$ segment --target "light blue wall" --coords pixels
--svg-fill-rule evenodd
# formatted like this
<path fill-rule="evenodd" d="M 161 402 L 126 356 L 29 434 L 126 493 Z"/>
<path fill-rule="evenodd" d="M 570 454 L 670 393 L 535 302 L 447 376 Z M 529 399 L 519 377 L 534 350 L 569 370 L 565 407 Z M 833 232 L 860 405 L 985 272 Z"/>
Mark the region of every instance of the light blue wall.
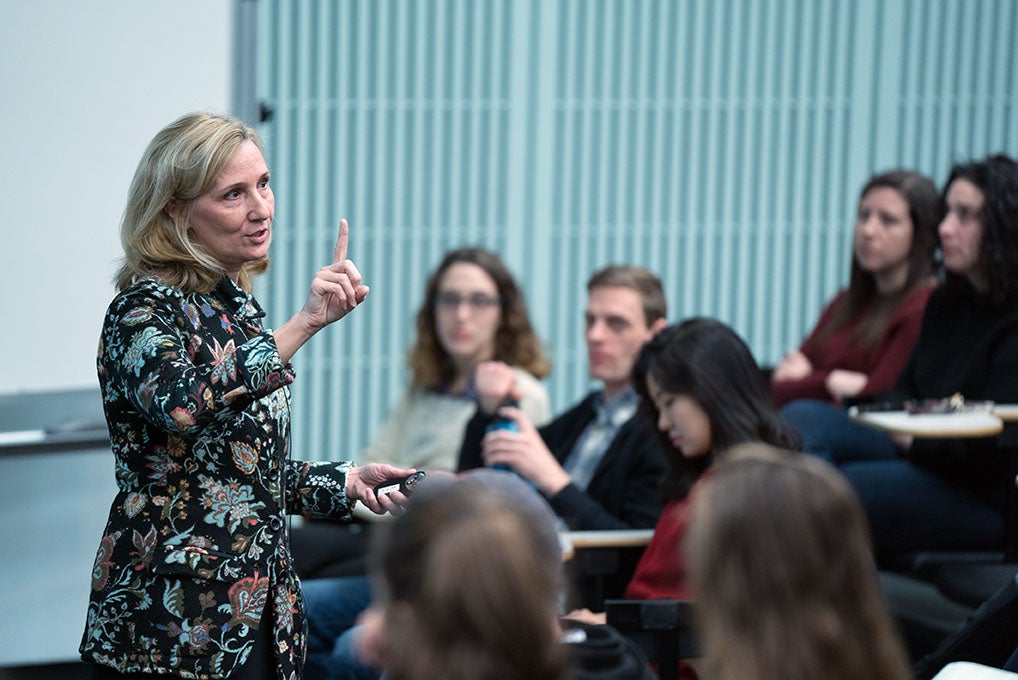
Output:
<path fill-rule="evenodd" d="M 645 264 L 663 276 L 674 320 L 697 313 L 720 317 L 745 336 L 761 362 L 774 362 L 807 331 L 824 303 L 846 279 L 856 193 L 870 174 L 896 166 L 914 167 L 942 182 L 952 161 L 1000 150 L 1018 153 L 1018 4 L 1010 0 L 716 0 L 359 0 L 307 3 L 262 0 L 259 5 L 258 96 L 275 111 L 265 127 L 278 199 L 274 262 L 260 292 L 274 324 L 301 305 L 313 270 L 328 260 L 340 216 L 351 222 L 351 254 L 374 289 L 368 304 L 302 351 L 296 387 L 296 455 L 347 456 L 366 444 L 406 378 L 404 356 L 425 277 L 447 248 L 480 242 L 502 253 L 524 286 L 537 327 L 556 364 L 547 385 L 558 409 L 588 388 L 581 313 L 588 274 L 609 261 Z"/>

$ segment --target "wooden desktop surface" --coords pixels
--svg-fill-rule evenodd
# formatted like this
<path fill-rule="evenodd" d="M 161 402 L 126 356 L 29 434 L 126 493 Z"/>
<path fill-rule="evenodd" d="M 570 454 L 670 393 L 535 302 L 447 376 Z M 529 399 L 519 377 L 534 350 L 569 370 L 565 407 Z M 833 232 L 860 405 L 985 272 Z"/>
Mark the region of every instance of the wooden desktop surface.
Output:
<path fill-rule="evenodd" d="M 993 409 L 993 414 L 997 416 L 1005 422 L 1012 422 L 1018 420 L 1018 404 L 996 404 Z"/>
<path fill-rule="evenodd" d="M 637 530 L 589 531 L 577 531 L 565 532 L 562 536 L 574 549 L 591 548 L 612 548 L 643 547 L 649 543 L 653 534 L 653 529 Z"/>
<path fill-rule="evenodd" d="M 909 434 L 918 438 L 959 438 L 993 436 L 1002 432 L 1005 412 L 1009 420 L 1018 417 L 1018 413 L 1011 412 L 1014 406 L 1005 411 L 965 411 L 954 413 L 932 414 L 928 413 L 912 414 L 905 411 L 860 411 L 856 409 L 849 409 L 849 415 L 853 420 L 878 429 L 893 433 Z"/>

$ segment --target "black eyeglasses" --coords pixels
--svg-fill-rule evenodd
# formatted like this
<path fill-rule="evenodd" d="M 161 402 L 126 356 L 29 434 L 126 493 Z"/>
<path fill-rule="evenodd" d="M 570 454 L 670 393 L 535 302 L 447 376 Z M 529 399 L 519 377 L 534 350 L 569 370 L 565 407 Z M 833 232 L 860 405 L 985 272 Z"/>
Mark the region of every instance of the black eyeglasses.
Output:
<path fill-rule="evenodd" d="M 462 295 L 458 293 L 449 291 L 436 293 L 435 300 L 435 305 L 441 309 L 454 310 L 459 308 L 461 304 L 466 304 L 472 311 L 476 311 L 491 307 L 497 306 L 501 304 L 501 300 L 498 296 L 493 296 L 482 293 L 474 293 L 467 295 Z"/>

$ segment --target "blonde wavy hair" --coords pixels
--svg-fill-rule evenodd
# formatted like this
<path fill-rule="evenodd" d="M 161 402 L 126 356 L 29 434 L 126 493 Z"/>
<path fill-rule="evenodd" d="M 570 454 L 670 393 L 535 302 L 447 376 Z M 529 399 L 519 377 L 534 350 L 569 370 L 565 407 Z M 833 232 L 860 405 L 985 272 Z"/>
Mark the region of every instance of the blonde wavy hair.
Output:
<path fill-rule="evenodd" d="M 155 275 L 165 284 L 189 293 L 212 291 L 226 271 L 202 245 L 191 238 L 189 224 L 196 200 L 209 190 L 242 143 L 250 140 L 264 154 L 263 145 L 256 131 L 238 119 L 214 114 L 192 113 L 181 117 L 161 130 L 150 142 L 141 159 L 132 180 L 120 229 L 124 257 L 114 279 L 117 290 L 123 290 L 139 278 Z M 252 291 L 251 278 L 267 269 L 268 257 L 244 264 L 237 284 L 246 291 Z M 167 208 L 172 204 L 179 207 L 172 216 Z"/>

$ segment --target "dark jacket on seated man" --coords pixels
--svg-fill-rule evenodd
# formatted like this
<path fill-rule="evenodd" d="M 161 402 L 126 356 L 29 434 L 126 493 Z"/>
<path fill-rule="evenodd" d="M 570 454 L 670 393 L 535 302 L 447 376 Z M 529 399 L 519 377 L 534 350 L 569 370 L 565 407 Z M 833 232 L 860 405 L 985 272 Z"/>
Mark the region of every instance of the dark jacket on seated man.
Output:
<path fill-rule="evenodd" d="M 605 452 L 585 493 L 572 483 L 568 485 L 548 500 L 553 509 L 571 530 L 613 530 L 654 528 L 662 509 L 660 485 L 668 466 L 655 432 L 635 415 L 621 427 Z M 561 464 L 571 452 L 581 433 L 595 418 L 595 404 L 601 392 L 594 391 L 578 404 L 538 430 L 545 443 Z M 482 467 L 481 444 L 486 428 L 494 418 L 478 410 L 467 425 L 459 459 L 458 471 Z"/>

